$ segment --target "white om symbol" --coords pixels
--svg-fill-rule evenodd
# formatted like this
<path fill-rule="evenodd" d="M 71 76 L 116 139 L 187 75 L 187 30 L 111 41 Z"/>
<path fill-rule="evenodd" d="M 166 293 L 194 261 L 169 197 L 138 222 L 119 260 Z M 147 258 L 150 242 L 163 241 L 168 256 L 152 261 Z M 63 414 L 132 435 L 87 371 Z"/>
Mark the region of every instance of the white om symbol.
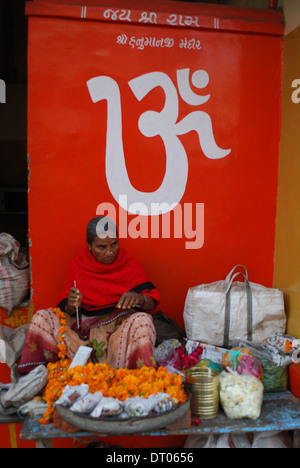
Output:
<path fill-rule="evenodd" d="M 128 83 L 136 98 L 140 101 L 152 90 L 157 87 L 161 87 L 165 94 L 165 106 L 160 112 L 148 111 L 141 114 L 138 124 L 140 132 L 146 137 L 160 136 L 164 144 L 166 155 L 166 168 L 164 178 L 159 188 L 152 192 L 144 192 L 136 190 L 131 184 L 126 167 L 122 136 L 122 118 L 121 99 L 119 87 L 115 80 L 107 76 L 100 76 L 93 78 L 86 83 L 92 100 L 95 103 L 105 99 L 107 103 L 106 175 L 109 188 L 115 200 L 130 213 L 144 215 L 153 215 L 162 214 L 172 210 L 181 200 L 185 192 L 188 176 L 188 158 L 184 147 L 178 137 L 194 130 L 198 135 L 200 145 L 205 156 L 211 159 L 218 159 L 226 157 L 231 151 L 230 149 L 225 150 L 217 146 L 214 137 L 211 118 L 207 113 L 198 110 L 191 113 L 178 122 L 179 108 L 178 92 L 171 79 L 164 72 L 152 72 L 137 77 Z M 182 69 L 177 71 L 177 83 L 180 96 L 188 104 L 194 106 L 202 105 L 209 100 L 210 95 L 203 96 L 195 94 L 192 90 L 189 83 L 189 69 Z M 206 87 L 209 81 L 208 73 L 203 70 L 198 70 L 192 76 L 192 82 L 195 87 L 202 89 Z M 121 205 L 126 194 L 126 205 Z"/>

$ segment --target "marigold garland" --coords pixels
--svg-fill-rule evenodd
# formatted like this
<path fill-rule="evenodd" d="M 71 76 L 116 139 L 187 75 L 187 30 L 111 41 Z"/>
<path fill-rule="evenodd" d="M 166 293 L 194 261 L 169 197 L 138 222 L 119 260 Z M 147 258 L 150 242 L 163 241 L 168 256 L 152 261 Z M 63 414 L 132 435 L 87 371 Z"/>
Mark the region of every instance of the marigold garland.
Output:
<path fill-rule="evenodd" d="M 58 357 L 62 360 L 66 359 L 67 353 L 67 347 L 65 343 L 65 334 L 67 330 L 65 313 L 63 312 L 58 308 L 52 308 L 56 315 L 59 320 L 60 325 L 59 332 L 58 337 L 57 335 L 58 344 L 57 346 L 59 351 L 58 353 Z"/>

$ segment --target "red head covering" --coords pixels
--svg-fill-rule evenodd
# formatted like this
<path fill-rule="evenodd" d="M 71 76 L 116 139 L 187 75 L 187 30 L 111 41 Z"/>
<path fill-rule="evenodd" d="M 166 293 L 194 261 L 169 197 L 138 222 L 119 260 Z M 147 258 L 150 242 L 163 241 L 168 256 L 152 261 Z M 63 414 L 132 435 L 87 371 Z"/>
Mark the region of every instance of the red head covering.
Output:
<path fill-rule="evenodd" d="M 122 294 L 128 291 L 132 290 L 136 292 L 146 294 L 158 302 L 160 301 L 159 293 L 151 282 L 148 276 L 144 271 L 138 261 L 127 253 L 123 248 L 119 248 L 117 256 L 113 263 L 109 264 L 105 264 L 98 262 L 87 247 L 80 251 L 77 257 L 73 260 L 68 268 L 64 288 L 62 294 L 58 297 L 57 302 L 59 306 L 64 305 L 69 294 L 71 286 L 74 286 L 74 280 L 83 297 L 82 302 L 82 307 L 85 311 L 90 312 L 100 311 L 99 313 L 113 310 L 118 302 Z"/>

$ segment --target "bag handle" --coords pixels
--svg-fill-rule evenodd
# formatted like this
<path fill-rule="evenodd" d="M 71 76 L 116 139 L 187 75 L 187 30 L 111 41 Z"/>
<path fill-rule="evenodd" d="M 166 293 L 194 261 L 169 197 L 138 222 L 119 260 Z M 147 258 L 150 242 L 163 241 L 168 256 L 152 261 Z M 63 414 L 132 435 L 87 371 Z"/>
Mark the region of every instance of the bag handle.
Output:
<path fill-rule="evenodd" d="M 225 283 L 225 293 L 227 294 L 230 289 L 231 289 L 232 285 L 232 284 L 234 280 L 237 276 L 242 275 L 245 279 L 245 281 L 248 281 L 247 277 L 244 273 L 240 272 L 238 272 L 234 274 L 231 278 L 228 284 Z"/>
<path fill-rule="evenodd" d="M 231 278 L 233 274 L 236 269 L 241 267 L 242 268 L 246 271 L 245 272 L 244 274 L 247 280 L 248 280 L 248 272 L 245 266 L 241 264 L 240 264 L 238 265 L 237 265 L 230 271 L 225 280 L 225 282 L 230 282 Z M 241 273 L 236 273 L 235 276 L 236 276 Z"/>
<path fill-rule="evenodd" d="M 229 286 L 226 291 L 225 312 L 224 335 L 224 347 L 228 349 L 229 347 L 230 318 L 231 314 L 231 304 L 230 295 L 233 281 L 238 275 L 242 274 L 245 279 L 244 284 L 247 297 L 247 340 L 252 342 L 253 320 L 252 295 L 250 284 L 247 277 L 244 273 L 238 272 L 231 277 Z M 231 276 L 236 267 L 230 273 L 230 277 Z"/>

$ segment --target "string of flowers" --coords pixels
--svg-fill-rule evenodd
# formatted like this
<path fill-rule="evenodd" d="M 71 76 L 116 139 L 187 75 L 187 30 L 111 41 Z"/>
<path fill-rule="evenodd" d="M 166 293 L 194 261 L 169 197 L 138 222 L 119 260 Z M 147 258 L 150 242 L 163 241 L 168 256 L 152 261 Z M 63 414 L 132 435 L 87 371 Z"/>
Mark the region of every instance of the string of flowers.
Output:
<path fill-rule="evenodd" d="M 57 398 L 62 394 L 62 390 L 66 384 L 64 384 L 64 374 L 71 364 L 71 360 L 67 359 L 67 347 L 65 341 L 65 334 L 67 330 L 65 313 L 59 308 L 51 308 L 57 316 L 60 325 L 57 337 L 58 345 L 57 343 L 59 361 L 54 364 L 49 363 L 47 367 L 49 372 L 48 377 L 48 383 L 43 393 L 42 399 L 48 404 L 48 407 L 40 422 L 45 425 L 49 424 L 52 419 L 54 411 L 54 404 Z"/>
<path fill-rule="evenodd" d="M 58 343 L 57 347 L 59 351 L 58 353 L 58 357 L 62 360 L 66 359 L 67 353 L 67 347 L 65 343 L 65 334 L 67 330 L 65 313 L 63 312 L 58 308 L 52 308 L 56 315 L 59 320 L 60 326 L 59 330 L 59 334 L 57 336 Z"/>

